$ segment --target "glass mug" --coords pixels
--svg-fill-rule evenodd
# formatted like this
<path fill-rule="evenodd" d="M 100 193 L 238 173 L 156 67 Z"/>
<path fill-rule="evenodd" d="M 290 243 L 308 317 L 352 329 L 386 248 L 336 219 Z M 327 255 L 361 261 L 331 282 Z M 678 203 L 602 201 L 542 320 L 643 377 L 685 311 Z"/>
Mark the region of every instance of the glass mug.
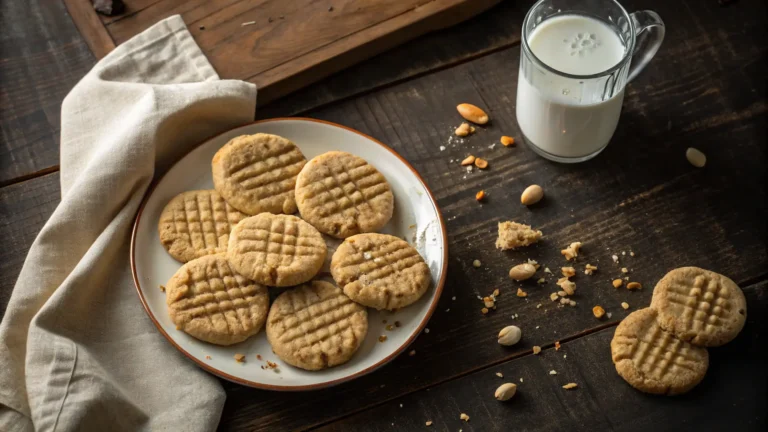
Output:
<path fill-rule="evenodd" d="M 624 96 L 624 88 L 648 63 L 661 45 L 664 35 L 664 23 L 654 11 L 641 11 L 630 14 L 615 0 L 539 0 L 528 12 L 523 22 L 520 67 L 518 82 L 516 116 L 525 140 L 536 153 L 550 160 L 569 163 L 580 162 L 593 158 L 607 146 L 617 126 Z"/>

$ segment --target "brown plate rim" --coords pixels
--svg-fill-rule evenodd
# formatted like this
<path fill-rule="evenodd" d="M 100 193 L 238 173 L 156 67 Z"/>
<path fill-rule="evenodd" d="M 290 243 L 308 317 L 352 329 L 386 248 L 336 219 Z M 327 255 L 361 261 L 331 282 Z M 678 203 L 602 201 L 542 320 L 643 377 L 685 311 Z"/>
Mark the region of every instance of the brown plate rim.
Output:
<path fill-rule="evenodd" d="M 347 382 L 372 372 L 390 362 L 407 348 L 423 330 L 434 312 L 441 296 L 447 276 L 448 255 L 447 234 L 445 222 L 434 195 L 424 180 L 411 164 L 391 148 L 380 141 L 368 135 L 346 126 L 324 120 L 302 117 L 279 117 L 250 122 L 209 137 L 193 147 L 177 160 L 162 177 L 153 181 L 145 193 L 137 212 L 131 234 L 130 251 L 130 262 L 133 279 L 139 298 L 147 314 L 160 333 L 179 351 L 203 369 L 219 377 L 245 386 L 267 390 L 284 391 L 305 391 L 326 388 Z M 444 241 L 443 250 L 443 262 L 440 279 L 436 285 L 436 294 L 426 314 L 412 335 L 400 346 L 387 356 L 375 364 L 348 376 L 323 383 L 299 386 L 284 386 L 258 383 L 230 375 L 200 360 L 182 348 L 162 327 L 151 311 L 142 291 L 138 277 L 135 263 L 136 239 L 139 225 L 143 211 L 151 195 L 170 169 L 190 153 L 202 145 L 216 138 L 233 130 L 256 124 L 283 121 L 297 121 L 295 120 L 314 122 L 340 128 L 357 134 L 379 145 L 399 159 L 412 172 L 425 188 L 436 211 Z"/>

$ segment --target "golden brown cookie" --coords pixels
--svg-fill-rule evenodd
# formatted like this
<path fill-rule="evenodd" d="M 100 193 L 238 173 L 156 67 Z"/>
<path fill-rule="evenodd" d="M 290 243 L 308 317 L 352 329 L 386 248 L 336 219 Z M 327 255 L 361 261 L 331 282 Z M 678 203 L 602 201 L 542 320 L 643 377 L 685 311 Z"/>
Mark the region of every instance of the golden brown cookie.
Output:
<path fill-rule="evenodd" d="M 267 212 L 244 219 L 235 226 L 230 234 L 227 256 L 233 267 L 237 272 L 263 285 L 282 287 L 297 285 L 312 279 L 322 267 L 328 250 L 320 233 L 310 225 L 297 217 L 288 215 L 274 215 Z"/>
<path fill-rule="evenodd" d="M 382 174 L 362 158 L 344 152 L 332 151 L 316 157 L 306 164 L 299 174 L 296 185 L 296 201 L 302 218 L 324 233 L 339 238 L 345 238 L 358 233 L 373 232 L 384 226 L 393 217 L 394 199 L 390 186 Z"/>
<path fill-rule="evenodd" d="M 158 227 L 160 241 L 171 256 L 182 262 L 187 262 L 200 256 L 226 252 L 230 232 L 231 228 L 247 216 L 226 203 L 222 197 L 214 190 L 197 190 L 182 193 L 170 200 L 163 210 L 160 217 Z"/>
<path fill-rule="evenodd" d="M 334 253 L 331 264 L 331 272 L 335 281 L 351 299 L 360 304 L 378 309 L 394 310 L 412 304 L 424 294 L 430 285 L 431 277 L 430 269 L 416 249 L 400 238 L 389 235 L 372 233 L 355 235 L 346 239 Z"/>
<path fill-rule="evenodd" d="M 286 291 L 278 296 L 270 309 L 266 327 L 267 337 L 276 355 L 289 364 L 306 370 L 319 370 L 335 366 L 347 362 L 359 348 L 367 333 L 368 325 L 366 309 L 350 300 L 339 288 L 328 282 L 322 281 L 315 281 Z"/>
<path fill-rule="evenodd" d="M 229 345 L 238 343 L 259 332 L 267 318 L 269 299 L 267 288 L 241 276 L 232 269 L 224 254 L 216 254 L 195 259 L 183 265 L 166 284 L 166 301 L 170 318 L 179 329 L 200 340 L 220 345 Z"/>
<path fill-rule="evenodd" d="M 659 281 L 654 289 L 651 307 L 658 310 L 660 327 L 672 332 L 681 339 L 700 346 L 711 347 L 720 346 L 734 339 L 744 326 L 746 319 L 746 300 L 740 288 L 730 279 L 717 273 L 695 267 L 682 267 L 669 272 Z"/>
<path fill-rule="evenodd" d="M 637 389 L 648 393 L 673 395 L 687 392 L 699 383 L 704 377 L 708 367 L 708 351 L 704 348 L 698 347 L 677 338 L 671 333 L 664 331 L 657 322 L 657 312 L 651 308 L 644 308 L 632 313 L 623 320 L 617 328 L 611 343 L 612 358 L 618 373 L 624 380 Z"/>
<path fill-rule="evenodd" d="M 230 205 L 247 214 L 254 215 L 264 212 L 292 214 L 297 210 L 294 195 L 297 176 L 306 162 L 305 157 L 294 143 L 280 136 L 260 133 L 253 135 L 244 135 L 232 139 L 215 154 L 212 161 L 212 170 L 214 187 Z"/>

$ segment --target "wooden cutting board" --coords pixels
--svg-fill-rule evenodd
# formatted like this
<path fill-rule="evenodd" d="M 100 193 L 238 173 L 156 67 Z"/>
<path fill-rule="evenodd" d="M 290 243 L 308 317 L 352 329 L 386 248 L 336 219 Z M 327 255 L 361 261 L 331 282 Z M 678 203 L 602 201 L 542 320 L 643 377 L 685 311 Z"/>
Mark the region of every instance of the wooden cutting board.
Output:
<path fill-rule="evenodd" d="M 181 15 L 194 38 L 222 78 L 240 79 L 256 83 L 259 88 L 259 104 L 263 104 L 413 38 L 433 30 L 456 24 L 496 4 L 501 0 L 125 0 L 126 10 L 119 16 L 107 17 L 96 13 L 89 0 L 64 0 L 75 23 L 96 56 L 100 59 L 118 45 L 162 19 L 177 14 Z"/>

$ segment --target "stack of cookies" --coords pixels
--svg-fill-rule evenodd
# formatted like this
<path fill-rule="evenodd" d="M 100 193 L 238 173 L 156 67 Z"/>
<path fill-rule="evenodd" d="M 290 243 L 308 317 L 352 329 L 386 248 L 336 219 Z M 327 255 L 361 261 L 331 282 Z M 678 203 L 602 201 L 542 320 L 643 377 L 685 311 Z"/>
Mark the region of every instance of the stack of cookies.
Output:
<path fill-rule="evenodd" d="M 611 343 L 612 358 L 619 375 L 631 385 L 639 390 L 649 393 L 674 395 L 684 393 L 696 386 L 704 377 L 709 363 L 707 347 L 718 347 L 734 339 L 744 326 L 746 319 L 746 301 L 742 291 L 731 279 L 717 273 L 694 267 L 683 267 L 671 271 L 660 280 L 654 289 L 651 306 L 634 312 L 621 322 L 617 328 Z"/>
<path fill-rule="evenodd" d="M 367 308 L 394 310 L 410 305 L 426 292 L 430 284 L 430 270 L 416 249 L 400 238 L 376 232 L 385 226 L 393 215 L 394 199 L 391 188 L 384 176 L 364 159 L 345 152 L 331 151 L 308 161 L 294 143 L 282 137 L 268 134 L 256 134 L 233 138 L 213 156 L 212 173 L 215 189 L 185 192 L 173 198 L 164 208 L 159 221 L 159 239 L 171 256 L 184 264 L 166 285 L 166 294 L 169 316 L 179 329 L 200 340 L 221 345 L 239 343 L 258 333 L 265 324 L 267 338 L 277 356 L 290 365 L 309 370 L 318 370 L 346 363 L 360 346 L 368 330 Z M 326 259 L 329 237 L 344 240 L 332 256 L 330 270 L 337 285 L 317 278 Z M 281 291 L 269 306 L 270 291 Z M 298 210 L 302 217 L 292 216 Z"/>

